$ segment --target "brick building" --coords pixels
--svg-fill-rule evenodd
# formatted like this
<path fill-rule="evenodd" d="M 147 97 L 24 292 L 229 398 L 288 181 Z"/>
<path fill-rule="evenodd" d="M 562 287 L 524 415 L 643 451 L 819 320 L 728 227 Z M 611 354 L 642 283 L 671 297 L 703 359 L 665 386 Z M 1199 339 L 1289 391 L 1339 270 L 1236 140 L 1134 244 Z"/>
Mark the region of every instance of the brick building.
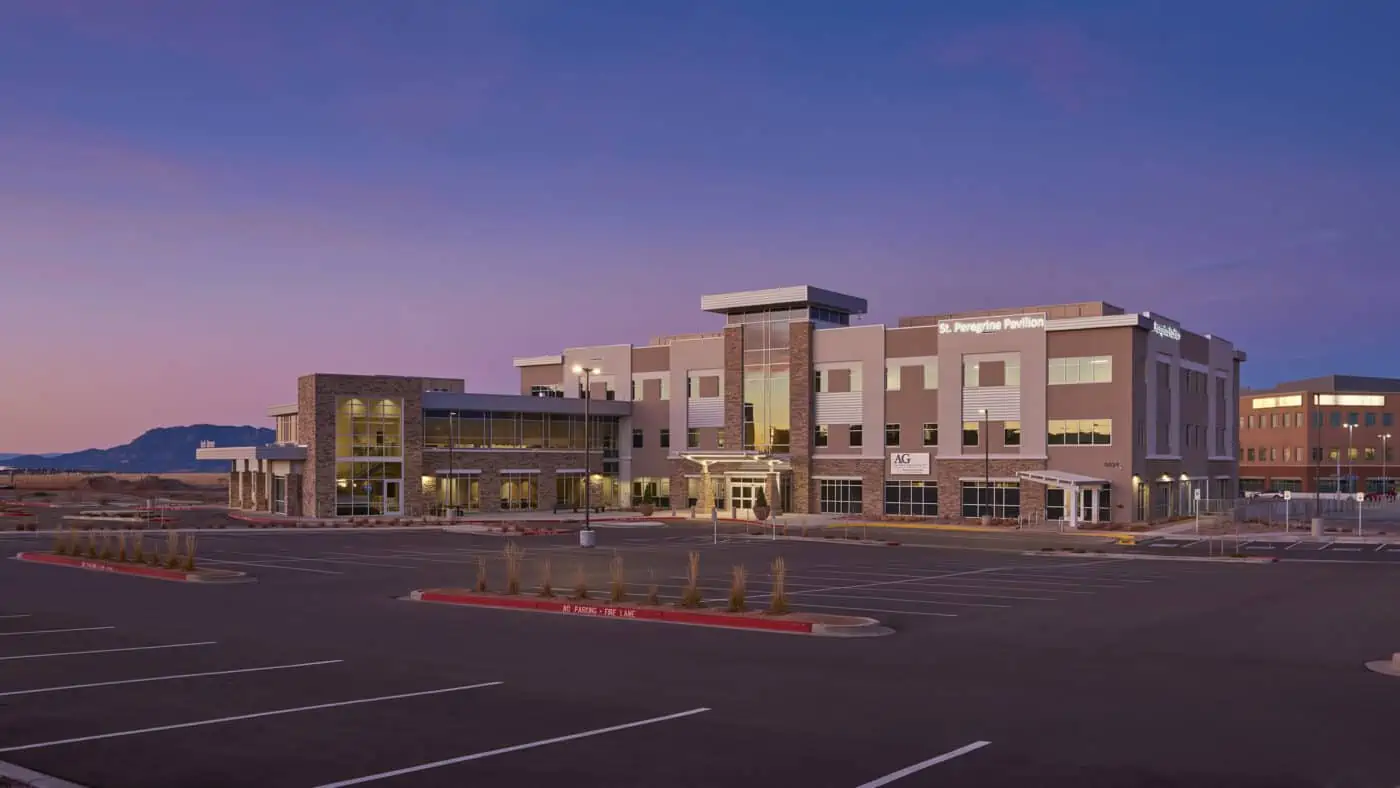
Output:
<path fill-rule="evenodd" d="M 858 324 L 867 304 L 860 298 L 806 286 L 703 296 L 700 308 L 723 319 L 713 332 L 658 338 L 647 344 L 583 347 L 514 360 L 521 377 L 519 395 L 467 394 L 461 380 L 321 375 L 300 378 L 297 404 L 273 408 L 279 439 L 273 446 L 200 449 L 199 458 L 232 460 L 231 506 L 303 514 L 418 514 L 449 506 L 474 510 L 573 507 L 589 473 L 593 489 L 609 506 L 651 501 L 684 509 L 744 512 L 755 507 L 759 492 L 779 511 L 880 515 L 1066 519 L 1084 522 L 1156 519 L 1190 511 L 1195 489 L 1205 498 L 1233 498 L 1238 491 L 1237 424 L 1239 366 L 1246 356 L 1224 339 L 1186 330 L 1166 316 L 1095 302 L 903 318 L 896 327 Z M 583 460 L 584 377 L 589 386 L 591 453 Z"/>
<path fill-rule="evenodd" d="M 1379 492 L 1395 490 L 1393 434 L 1400 434 L 1395 427 L 1396 412 L 1400 410 L 1400 379 L 1334 375 L 1282 383 L 1267 390 L 1243 391 L 1240 402 L 1241 483 L 1243 491 Z"/>

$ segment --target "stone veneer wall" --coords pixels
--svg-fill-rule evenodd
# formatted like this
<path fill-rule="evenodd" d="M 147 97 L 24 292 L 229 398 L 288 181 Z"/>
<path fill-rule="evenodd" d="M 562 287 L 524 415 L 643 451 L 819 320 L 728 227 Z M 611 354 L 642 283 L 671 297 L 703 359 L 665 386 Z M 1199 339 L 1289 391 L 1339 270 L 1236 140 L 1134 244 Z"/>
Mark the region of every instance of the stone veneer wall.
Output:
<path fill-rule="evenodd" d="M 724 373 L 723 386 L 724 408 L 724 443 L 726 450 L 740 450 L 744 448 L 743 441 L 743 344 L 742 326 L 726 326 L 723 332 L 724 350 Z"/>
<path fill-rule="evenodd" d="M 458 451 L 450 458 L 447 450 L 432 449 L 424 452 L 422 466 L 424 475 L 431 477 L 440 469 L 448 469 L 449 463 L 458 470 L 479 470 L 480 511 L 489 512 L 500 511 L 501 471 L 512 469 L 537 469 L 538 496 L 538 510 L 547 511 L 552 510 L 557 500 L 556 481 L 558 469 L 584 469 L 584 452 L 534 451 Z M 602 452 L 594 450 L 590 466 L 594 473 L 601 472 Z M 420 479 L 414 482 L 425 501 L 430 490 L 424 490 Z"/>
<path fill-rule="evenodd" d="M 811 461 L 811 479 L 806 500 L 811 512 L 819 512 L 819 477 L 829 476 L 844 477 L 860 477 L 862 482 L 862 515 L 868 517 L 878 517 L 883 514 L 884 484 L 884 462 L 878 459 L 846 459 L 842 460 L 817 458 Z M 794 503 L 797 503 L 796 477 L 794 479 Z"/>
<path fill-rule="evenodd" d="M 812 355 L 813 324 L 809 320 L 790 323 L 790 431 L 792 475 L 791 505 L 795 513 L 808 513 L 816 511 L 814 492 L 811 484 L 814 398 L 812 390 L 813 378 Z"/>
<path fill-rule="evenodd" d="M 960 517 L 962 512 L 962 500 L 961 483 L 963 479 L 982 479 L 987 470 L 984 460 L 944 460 L 935 462 L 939 491 L 939 511 L 941 516 Z M 1013 460 L 992 458 L 990 462 L 990 476 L 993 480 L 1015 478 L 1019 472 L 1046 470 L 1046 461 L 1030 460 Z M 1020 502 L 1022 515 L 1034 511 L 1043 511 L 1045 502 L 1045 485 L 1022 480 L 1020 484 Z"/>
<path fill-rule="evenodd" d="M 306 516 L 327 517 L 335 515 L 335 408 L 338 397 L 389 398 L 401 399 L 403 407 L 403 470 L 402 513 L 411 516 L 419 516 L 425 513 L 421 484 L 423 444 L 422 407 L 423 379 L 417 378 L 312 374 L 298 379 L 298 432 L 307 449 L 302 491 L 302 511 Z"/>

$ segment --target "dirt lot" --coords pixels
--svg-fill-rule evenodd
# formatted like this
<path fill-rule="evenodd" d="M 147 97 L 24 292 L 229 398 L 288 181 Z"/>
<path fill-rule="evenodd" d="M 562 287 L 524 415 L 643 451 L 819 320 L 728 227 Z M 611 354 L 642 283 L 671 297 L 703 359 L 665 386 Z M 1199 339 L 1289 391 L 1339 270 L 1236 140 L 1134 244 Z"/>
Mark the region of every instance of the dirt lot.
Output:
<path fill-rule="evenodd" d="M 227 501 L 227 474 L 181 473 L 156 475 L 140 474 L 32 474 L 15 476 L 15 489 L 0 491 L 0 503 L 22 497 L 27 502 L 44 502 L 62 504 L 78 503 L 99 505 L 142 502 L 160 498 L 202 503 L 223 503 Z"/>
<path fill-rule="evenodd" d="M 63 491 L 82 489 L 87 481 L 98 479 L 113 479 L 119 482 L 129 482 L 135 485 L 146 479 L 151 478 L 150 474 L 99 474 L 70 473 L 66 474 L 17 474 L 14 478 L 15 486 L 22 491 L 29 490 Z M 155 475 L 157 478 L 195 487 L 215 488 L 226 489 L 228 476 L 222 473 L 172 473 Z"/>

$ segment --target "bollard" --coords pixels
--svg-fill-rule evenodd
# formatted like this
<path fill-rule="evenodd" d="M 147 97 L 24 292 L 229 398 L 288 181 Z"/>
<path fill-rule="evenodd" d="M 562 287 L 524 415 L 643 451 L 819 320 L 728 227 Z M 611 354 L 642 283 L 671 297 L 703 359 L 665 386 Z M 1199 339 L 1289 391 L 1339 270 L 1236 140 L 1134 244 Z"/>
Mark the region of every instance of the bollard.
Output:
<path fill-rule="evenodd" d="M 1314 516 L 1311 521 L 1311 535 L 1315 538 L 1321 538 L 1323 535 L 1323 518 L 1319 516 Z"/>

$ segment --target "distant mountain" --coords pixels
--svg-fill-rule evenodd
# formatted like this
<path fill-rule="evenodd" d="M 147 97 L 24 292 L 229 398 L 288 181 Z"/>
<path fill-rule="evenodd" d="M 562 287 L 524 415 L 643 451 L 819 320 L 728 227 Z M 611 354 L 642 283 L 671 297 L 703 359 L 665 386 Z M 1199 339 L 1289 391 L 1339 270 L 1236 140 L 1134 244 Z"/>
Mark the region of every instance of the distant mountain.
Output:
<path fill-rule="evenodd" d="M 224 472 L 230 467 L 228 461 L 199 461 L 195 459 L 196 449 L 205 441 L 213 441 L 215 446 L 244 446 L 269 444 L 275 440 L 275 430 L 250 426 L 198 425 L 157 428 L 148 431 L 128 444 L 105 449 L 91 449 L 58 455 L 16 455 L 4 459 L 5 465 L 17 468 L 51 469 L 131 473 Z"/>

